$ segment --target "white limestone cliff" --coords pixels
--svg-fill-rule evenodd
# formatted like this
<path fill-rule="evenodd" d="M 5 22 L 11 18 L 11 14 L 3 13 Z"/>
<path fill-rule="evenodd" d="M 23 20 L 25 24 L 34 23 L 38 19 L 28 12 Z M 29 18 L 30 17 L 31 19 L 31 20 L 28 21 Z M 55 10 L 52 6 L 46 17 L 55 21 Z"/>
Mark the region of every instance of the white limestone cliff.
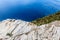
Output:
<path fill-rule="evenodd" d="M 0 23 L 0 40 L 60 40 L 60 21 L 55 21 L 48 24 L 43 24 L 45 25 L 38 26 L 32 23 L 20 20 L 10 19 L 6 19 L 8 20 L 5 20 L 1 22 Z"/>

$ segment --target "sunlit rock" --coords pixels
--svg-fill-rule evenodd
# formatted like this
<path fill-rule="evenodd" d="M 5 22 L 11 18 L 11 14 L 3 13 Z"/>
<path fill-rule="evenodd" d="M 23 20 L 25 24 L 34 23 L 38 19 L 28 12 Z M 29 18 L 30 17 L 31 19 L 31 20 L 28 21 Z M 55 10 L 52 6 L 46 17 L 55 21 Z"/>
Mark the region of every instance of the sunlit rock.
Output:
<path fill-rule="evenodd" d="M 6 19 L 8 20 L 5 20 L 1 22 L 0 23 L 0 40 L 60 40 L 60 21 L 55 21 L 48 24 L 43 24 L 45 25 L 38 26 L 30 22 L 28 22 L 20 20 L 10 19 Z"/>

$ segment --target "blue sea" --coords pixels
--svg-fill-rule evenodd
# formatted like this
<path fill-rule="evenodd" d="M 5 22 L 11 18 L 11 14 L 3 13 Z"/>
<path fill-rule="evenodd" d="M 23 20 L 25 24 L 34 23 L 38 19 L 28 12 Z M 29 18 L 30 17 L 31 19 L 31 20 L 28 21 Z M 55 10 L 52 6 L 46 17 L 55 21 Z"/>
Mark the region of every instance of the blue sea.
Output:
<path fill-rule="evenodd" d="M 5 4 L 2 2 L 3 4 L 0 3 L 1 5 L 0 5 L 0 20 L 5 20 L 5 19 L 20 19 L 25 21 L 32 21 L 39 18 L 42 18 L 42 17 L 50 15 L 50 14 L 53 14 L 59 11 L 60 9 L 59 7 L 60 5 L 57 5 L 57 4 L 53 3 L 53 1 L 51 0 L 51 2 L 46 0 L 46 1 L 41 0 L 40 2 L 37 1 L 37 2 L 26 3 L 26 4 L 24 3 L 24 4 L 19 4 L 19 3 L 11 3 L 9 4 L 8 0 L 7 3 L 5 3 Z M 18 1 L 17 2 L 18 2 Z M 47 2 L 46 1 L 47 1 Z M 3 5 L 4 4 L 4 5 Z"/>

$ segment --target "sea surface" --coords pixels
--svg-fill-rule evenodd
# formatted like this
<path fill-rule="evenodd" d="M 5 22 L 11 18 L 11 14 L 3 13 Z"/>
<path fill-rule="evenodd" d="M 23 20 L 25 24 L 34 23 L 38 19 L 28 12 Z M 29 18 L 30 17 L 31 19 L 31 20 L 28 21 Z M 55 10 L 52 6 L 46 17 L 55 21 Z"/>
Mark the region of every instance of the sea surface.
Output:
<path fill-rule="evenodd" d="M 18 4 L 14 5 L 10 4 L 8 4 L 2 7 L 1 5 L 0 10 L 0 20 L 11 19 L 20 19 L 26 21 L 32 21 L 36 19 L 41 18 L 45 16 L 47 16 L 51 14 L 53 14 L 59 11 L 59 4 L 58 6 L 56 5 L 52 2 L 48 3 L 50 2 L 48 0 L 47 3 L 42 1 L 41 2 L 29 3 L 31 4 L 24 5 L 20 4 L 22 5 Z M 8 6 L 7 7 L 7 5 L 8 5 Z"/>

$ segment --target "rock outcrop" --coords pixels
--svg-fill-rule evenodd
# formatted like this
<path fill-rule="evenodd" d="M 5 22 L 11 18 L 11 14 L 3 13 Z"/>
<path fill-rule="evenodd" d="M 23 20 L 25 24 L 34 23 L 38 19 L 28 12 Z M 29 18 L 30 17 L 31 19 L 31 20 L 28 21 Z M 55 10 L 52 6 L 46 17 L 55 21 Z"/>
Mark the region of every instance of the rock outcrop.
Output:
<path fill-rule="evenodd" d="M 60 21 L 55 21 L 48 24 L 43 24 L 45 25 L 38 26 L 30 22 L 28 22 L 20 20 L 10 19 L 6 19 L 8 20 L 5 20 L 1 22 L 0 23 L 0 40 L 60 40 Z"/>

